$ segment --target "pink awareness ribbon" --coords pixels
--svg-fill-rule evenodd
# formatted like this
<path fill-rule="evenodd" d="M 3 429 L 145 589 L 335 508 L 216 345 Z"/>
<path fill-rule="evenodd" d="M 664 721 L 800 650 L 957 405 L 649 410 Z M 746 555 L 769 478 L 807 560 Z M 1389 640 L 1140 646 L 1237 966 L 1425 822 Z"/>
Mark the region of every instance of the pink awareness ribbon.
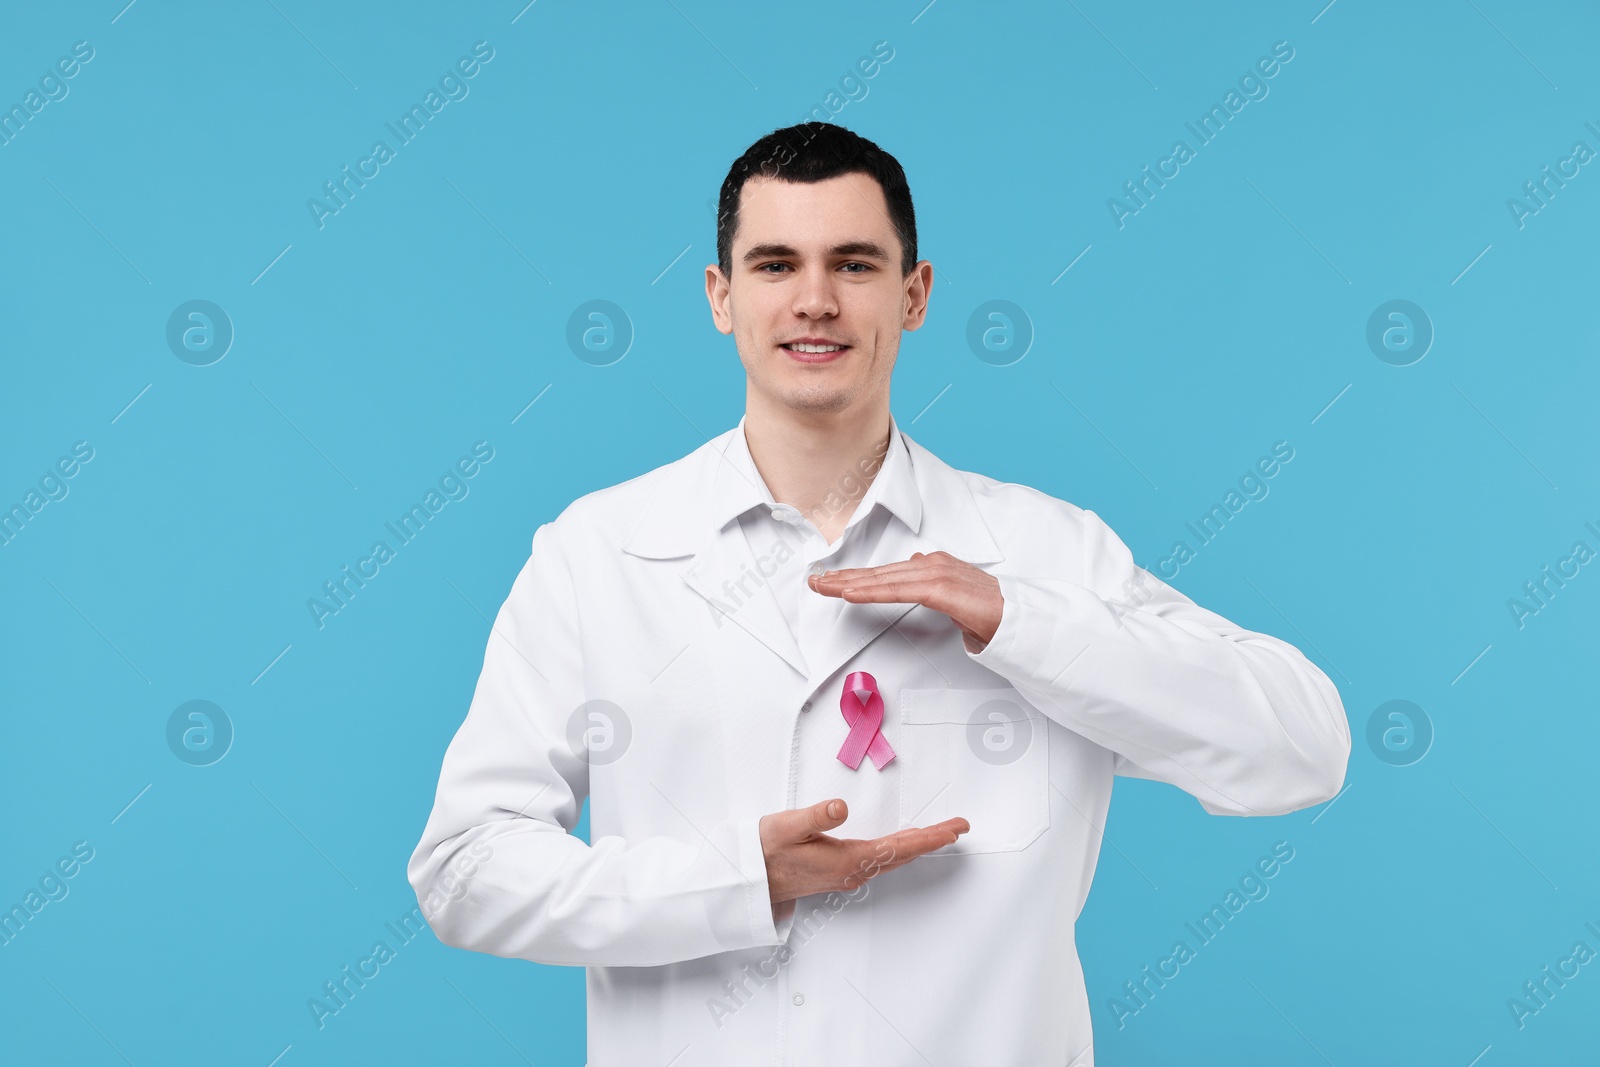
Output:
<path fill-rule="evenodd" d="M 880 730 L 884 715 L 884 703 L 872 674 L 857 671 L 850 673 L 845 680 L 839 706 L 844 718 L 850 727 L 850 731 L 836 757 L 853 770 L 857 769 L 864 755 L 869 756 L 877 769 L 881 771 L 896 755 Z"/>

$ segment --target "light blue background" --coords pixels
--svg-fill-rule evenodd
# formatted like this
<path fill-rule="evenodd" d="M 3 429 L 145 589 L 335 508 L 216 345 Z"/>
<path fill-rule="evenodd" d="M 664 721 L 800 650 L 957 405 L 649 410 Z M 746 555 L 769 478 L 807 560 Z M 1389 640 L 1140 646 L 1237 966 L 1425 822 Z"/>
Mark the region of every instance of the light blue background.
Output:
<path fill-rule="evenodd" d="M 1340 687 L 1355 739 L 1346 792 L 1329 806 L 1271 819 L 1209 818 L 1187 794 L 1154 783 L 1119 780 L 1099 872 L 1078 930 L 1102 1063 L 1493 1064 L 1570 1062 L 1600 1034 L 1600 965 L 1590 964 L 1519 1031 L 1506 1002 L 1600 923 L 1600 864 L 1595 843 L 1597 565 L 1586 567 L 1519 630 L 1506 603 L 1581 540 L 1600 550 L 1595 437 L 1598 164 L 1588 165 L 1520 229 L 1506 203 L 1600 124 L 1595 9 L 1576 2 L 1333 3 L 983 5 L 955 0 L 761 7 L 707 2 L 309 5 L 105 1 L 8 9 L 0 42 L 0 104 L 20 99 L 80 39 L 95 57 L 0 153 L 6 255 L 0 258 L 0 502 L 9 509 L 79 439 L 96 455 L 0 553 L 5 622 L 2 906 L 15 903 L 79 840 L 95 855 L 0 954 L 4 1060 L 103 1064 L 583 1063 L 583 972 L 460 952 L 422 934 L 319 1031 L 306 1003 L 416 905 L 403 869 L 428 814 L 443 749 L 466 711 L 493 617 L 536 529 L 577 496 L 673 460 L 738 421 L 744 376 L 704 306 L 702 268 L 714 258 L 713 198 L 731 160 L 763 132 L 801 120 L 880 39 L 895 55 L 837 117 L 903 161 L 937 278 L 927 327 L 906 337 L 892 395 L 900 425 L 952 465 L 1035 486 L 1102 514 L 1149 568 L 1280 439 L 1295 458 L 1172 582 L 1206 608 L 1300 646 Z M 321 631 L 305 604 L 480 439 L 495 459 Z M 305 205 L 480 39 L 495 58 L 320 231 Z M 1281 839 L 1296 858 L 1122 1030 L 1109 1002 Z M 1295 58 L 1121 230 L 1106 205 L 1281 39 Z M 1397 368 L 1367 348 L 1367 317 L 1392 298 L 1421 304 L 1437 333 L 1425 359 Z M 597 368 L 567 348 L 567 316 L 590 298 L 618 303 L 637 334 L 625 359 Z M 221 362 L 196 368 L 167 349 L 167 317 L 194 298 L 223 306 L 237 334 Z M 167 748 L 167 718 L 193 698 L 216 702 L 237 731 L 225 759 L 197 769 Z M 1392 767 L 1366 743 L 1368 717 L 1391 699 L 1415 701 L 1437 733 L 1421 762 Z M 967 347 L 968 316 L 993 298 L 1024 308 L 1035 337 L 1025 359 L 997 368 Z"/>

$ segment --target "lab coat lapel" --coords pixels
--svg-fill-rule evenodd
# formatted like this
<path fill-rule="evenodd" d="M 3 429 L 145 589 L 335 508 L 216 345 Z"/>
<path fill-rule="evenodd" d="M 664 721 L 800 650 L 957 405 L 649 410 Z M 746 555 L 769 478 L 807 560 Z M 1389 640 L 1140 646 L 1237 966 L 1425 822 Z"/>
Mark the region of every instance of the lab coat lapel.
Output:
<path fill-rule="evenodd" d="M 917 605 L 910 603 L 854 603 L 842 601 L 841 614 L 829 634 L 824 649 L 810 665 L 809 688 L 815 690 L 841 667 L 868 646 Z M 896 517 L 891 516 L 868 566 L 880 566 L 909 559 L 916 552 L 931 553 L 939 548 L 927 538 L 910 530 Z M 801 595 L 820 596 L 808 588 Z"/>
<path fill-rule="evenodd" d="M 645 558 L 662 559 L 694 556 L 679 573 L 688 586 L 816 688 L 902 618 L 917 605 L 888 603 L 842 604 L 840 618 L 815 663 L 805 663 L 770 586 L 763 576 L 739 524 L 733 520 L 714 530 L 707 518 L 725 448 L 735 427 L 664 469 L 662 486 L 623 545 L 623 551 Z M 941 550 L 980 567 L 1004 558 L 983 520 L 963 473 L 950 467 L 903 433 L 921 506 L 914 528 L 893 515 L 871 558 L 874 566 L 908 559 L 916 552 L 930 553 Z"/>
<path fill-rule="evenodd" d="M 676 571 L 680 580 L 706 601 L 711 610 L 745 630 L 800 678 L 807 674 L 796 640 L 737 520 L 724 512 L 725 491 L 719 492 L 718 479 L 730 478 L 731 465 L 725 454 L 737 426 L 659 470 L 662 482 L 631 533 L 623 540 L 622 551 L 642 558 L 662 560 L 693 557 Z M 767 668 L 765 663 L 749 665 L 759 671 Z"/>
<path fill-rule="evenodd" d="M 1002 561 L 1004 557 L 985 524 L 963 473 L 948 466 L 901 431 L 909 454 L 912 476 L 920 503 L 920 512 L 910 526 L 899 516 L 891 515 L 883 535 L 871 555 L 869 567 L 909 560 L 916 553 L 930 554 L 941 550 L 979 567 Z M 915 607 L 915 603 L 852 603 L 844 600 L 838 622 L 830 634 L 824 650 L 810 666 L 809 685 L 814 690 L 824 684 L 838 670 L 865 651 Z M 886 649 L 887 658 L 905 654 L 905 648 Z"/>
<path fill-rule="evenodd" d="M 735 520 L 719 531 L 682 576 L 691 588 L 709 601 L 712 609 L 744 629 L 803 676 L 807 673 L 797 642 L 784 617 L 770 583 L 762 573 L 739 523 Z"/>

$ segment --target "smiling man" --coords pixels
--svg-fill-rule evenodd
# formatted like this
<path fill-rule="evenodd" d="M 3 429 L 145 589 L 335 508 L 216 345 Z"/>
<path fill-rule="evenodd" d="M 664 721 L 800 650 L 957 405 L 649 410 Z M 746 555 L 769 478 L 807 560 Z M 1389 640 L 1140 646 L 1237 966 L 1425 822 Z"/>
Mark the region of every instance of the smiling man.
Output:
<path fill-rule="evenodd" d="M 1156 779 L 1191 793 L 1209 814 L 1272 816 L 1331 799 L 1341 787 L 1351 741 L 1340 698 L 1330 680 L 1291 645 L 1212 614 L 1137 566 L 1126 546 L 1094 512 L 1023 486 L 950 467 L 901 431 L 890 413 L 890 382 L 903 334 L 926 320 L 934 268 L 918 258 L 913 204 L 901 165 L 873 143 L 835 125 L 809 123 L 764 136 L 734 163 L 721 189 L 717 261 L 705 274 L 715 328 L 732 336 L 747 379 L 740 422 L 671 464 L 580 498 L 543 526 L 496 620 L 472 703 L 445 755 L 434 806 L 407 872 L 435 932 L 448 945 L 587 970 L 589 1065 L 1093 1064 L 1092 1024 L 1073 934 L 1095 867 L 1115 774 Z M 571 834 L 590 799 L 590 842 Z"/>

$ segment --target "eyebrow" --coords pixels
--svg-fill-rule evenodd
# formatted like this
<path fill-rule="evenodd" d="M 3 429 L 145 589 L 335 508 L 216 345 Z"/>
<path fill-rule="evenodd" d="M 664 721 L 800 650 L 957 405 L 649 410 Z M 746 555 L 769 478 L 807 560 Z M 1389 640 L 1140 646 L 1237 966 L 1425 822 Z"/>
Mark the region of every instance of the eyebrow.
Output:
<path fill-rule="evenodd" d="M 888 262 L 890 257 L 883 247 L 877 243 L 869 240 L 854 240 L 832 246 L 828 251 L 829 256 L 854 256 Z M 780 243 L 766 243 L 753 246 L 742 256 L 742 262 L 748 264 L 760 259 L 779 258 L 798 258 L 799 252 L 791 246 Z"/>

